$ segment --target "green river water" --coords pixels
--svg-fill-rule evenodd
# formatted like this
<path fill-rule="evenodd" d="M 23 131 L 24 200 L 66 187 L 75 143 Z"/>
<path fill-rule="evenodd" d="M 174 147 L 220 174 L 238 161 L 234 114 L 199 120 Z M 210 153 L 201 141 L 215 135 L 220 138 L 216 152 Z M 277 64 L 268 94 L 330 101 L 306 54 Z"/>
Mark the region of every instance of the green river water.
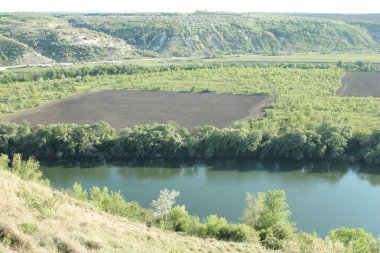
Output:
<path fill-rule="evenodd" d="M 75 182 L 79 182 L 86 188 L 97 186 L 106 186 L 115 191 L 120 190 L 127 200 L 135 200 L 148 208 L 151 200 L 157 198 L 160 190 L 164 188 L 180 190 L 181 194 L 176 203 L 186 206 L 187 211 L 203 218 L 210 214 L 217 214 L 225 217 L 232 222 L 239 222 L 245 203 L 245 196 L 247 192 L 258 192 L 278 189 L 285 190 L 287 194 L 287 201 L 292 211 L 291 221 L 296 222 L 299 230 L 307 232 L 315 232 L 324 237 L 330 229 L 341 227 L 361 227 L 375 236 L 380 235 L 380 168 L 366 165 L 353 165 L 335 162 L 297 162 L 290 160 L 279 160 L 273 161 L 246 159 L 200 160 L 127 160 L 120 162 L 99 162 L 95 160 L 77 160 L 53 162 L 43 162 L 41 166 L 45 176 L 52 181 L 55 188 L 70 188 Z"/>

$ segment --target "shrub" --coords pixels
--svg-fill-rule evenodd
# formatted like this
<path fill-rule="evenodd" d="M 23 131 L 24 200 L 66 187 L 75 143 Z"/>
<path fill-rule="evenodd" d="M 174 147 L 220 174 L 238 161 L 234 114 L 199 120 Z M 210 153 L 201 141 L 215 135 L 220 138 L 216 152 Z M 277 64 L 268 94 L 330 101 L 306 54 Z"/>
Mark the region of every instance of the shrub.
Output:
<path fill-rule="evenodd" d="M 1 154 L 0 157 L 0 170 L 7 170 L 9 169 L 9 165 L 8 167 L 10 161 L 7 155 L 3 154 Z"/>
<path fill-rule="evenodd" d="M 349 253 L 353 252 L 368 253 L 375 253 L 379 252 L 379 248 L 376 239 L 370 233 L 366 233 L 363 229 L 340 228 L 330 231 L 327 239 L 333 242 L 338 242 L 342 243 L 347 248 L 345 252 Z"/>
<path fill-rule="evenodd" d="M 283 241 L 277 237 L 276 237 L 275 233 L 271 227 L 260 231 L 260 238 L 263 245 L 271 249 L 275 249 L 276 250 L 281 249 L 283 245 Z"/>
<path fill-rule="evenodd" d="M 326 241 L 314 234 L 301 233 L 283 242 L 283 248 L 284 252 L 289 253 L 344 253 L 344 245 L 341 243 L 333 243 L 330 241 Z"/>
<path fill-rule="evenodd" d="M 103 190 L 98 187 L 93 187 L 90 191 L 90 199 L 95 205 L 99 207 L 103 210 L 110 213 L 115 214 L 122 215 L 124 211 L 125 203 L 125 201 L 123 197 L 120 193 L 121 192 L 113 192 L 109 193 L 109 191 L 107 187 L 103 187 Z"/>
<path fill-rule="evenodd" d="M 128 201 L 130 202 L 126 202 L 125 213 L 127 214 L 123 216 L 125 216 L 132 220 L 143 222 L 147 224 L 147 225 L 151 225 L 153 221 L 152 213 L 147 209 L 142 207 L 138 202 L 134 201 Z"/>
<path fill-rule="evenodd" d="M 23 179 L 46 184 L 49 184 L 49 181 L 46 179 L 42 179 L 42 173 L 39 169 L 39 162 L 33 159 L 34 158 L 30 158 L 26 161 L 23 161 L 21 155 L 19 154 L 15 154 L 12 160 L 11 167 L 7 167 L 6 165 L 9 161 L 7 156 L 3 154 L 0 158 L 0 167 L 6 168 L 17 175 Z"/>
<path fill-rule="evenodd" d="M 26 234 L 31 235 L 37 231 L 38 229 L 36 224 L 28 223 L 24 223 L 20 225 L 21 230 Z"/>
<path fill-rule="evenodd" d="M 207 237 L 207 228 L 205 224 L 201 223 L 199 217 L 190 215 L 188 220 L 187 221 L 186 231 L 185 232 L 190 235 L 192 235 L 203 238 Z"/>
<path fill-rule="evenodd" d="M 120 192 L 109 192 L 108 188 L 104 186 L 102 190 L 98 187 L 93 187 L 90 191 L 90 199 L 92 203 L 104 211 L 109 213 L 126 217 L 133 220 L 145 222 L 150 223 L 152 218 L 150 212 L 142 207 L 136 202 L 126 202 Z"/>
<path fill-rule="evenodd" d="M 71 190 L 70 188 L 68 192 L 70 196 L 79 200 L 86 201 L 88 199 L 88 195 L 86 190 L 84 189 L 83 188 L 81 184 L 77 183 L 75 183 L 72 188 Z"/>
<path fill-rule="evenodd" d="M 166 223 L 166 228 L 174 231 L 183 232 L 187 232 L 191 230 L 192 221 L 191 217 L 187 211 L 186 211 L 184 206 L 176 206 L 175 208 L 171 209 L 167 216 Z"/>
<path fill-rule="evenodd" d="M 42 176 L 42 174 L 39 170 L 39 163 L 30 157 L 27 161 L 27 162 L 22 161 L 22 158 L 20 154 L 15 154 L 12 160 L 12 162 L 11 171 L 19 176 L 23 179 L 34 181 L 38 181 Z"/>
<path fill-rule="evenodd" d="M 207 225 L 199 222 L 196 224 L 195 224 L 193 232 L 194 232 L 194 236 L 195 235 L 202 238 L 206 238 L 208 236 L 208 232 Z"/>
<path fill-rule="evenodd" d="M 23 191 L 21 195 L 28 207 L 37 211 L 39 215 L 37 216 L 41 219 L 53 218 L 56 212 L 57 204 L 60 200 L 60 196 L 58 194 L 54 193 L 50 196 L 45 196 L 35 192 L 31 191 L 25 191 L 27 190 Z"/>
<path fill-rule="evenodd" d="M 205 223 L 207 230 L 207 235 L 212 237 L 216 237 L 216 239 L 219 235 L 219 231 L 224 227 L 227 226 L 228 223 L 226 219 L 222 217 L 219 218 L 217 215 L 211 215 L 209 216 L 208 216 Z"/>
<path fill-rule="evenodd" d="M 218 239 L 222 240 L 238 242 L 247 242 L 245 241 L 254 242 L 258 242 L 259 238 L 257 232 L 247 225 L 245 224 L 227 224 L 229 225 L 223 227 L 219 230 Z"/>

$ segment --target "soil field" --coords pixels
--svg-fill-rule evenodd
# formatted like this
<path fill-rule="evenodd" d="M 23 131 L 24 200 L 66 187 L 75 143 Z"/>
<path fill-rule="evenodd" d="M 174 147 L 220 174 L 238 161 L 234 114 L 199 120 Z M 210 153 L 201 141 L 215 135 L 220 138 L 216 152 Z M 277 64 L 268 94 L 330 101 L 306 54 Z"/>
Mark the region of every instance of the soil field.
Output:
<path fill-rule="evenodd" d="M 21 112 L 17 114 L 7 116 L 0 119 L 3 122 L 7 121 L 21 123 L 24 119 L 33 125 L 40 124 L 68 123 L 89 124 L 104 121 L 109 123 L 118 131 L 123 128 L 141 124 L 154 123 L 161 123 L 171 120 L 189 129 L 206 124 L 221 127 L 228 126 L 233 122 L 250 118 L 258 118 L 262 116 L 262 109 L 269 103 L 275 100 L 273 97 L 261 95 L 252 96 L 246 95 L 219 94 L 209 93 L 184 93 L 153 91 L 134 91 L 119 90 L 115 91 L 104 91 L 76 96 L 70 98 L 47 104 L 43 106 Z"/>
<path fill-rule="evenodd" d="M 359 96 L 363 97 L 365 96 L 380 97 L 380 72 L 347 72 L 342 80 L 342 87 L 337 91 L 337 95 L 342 96 Z"/>

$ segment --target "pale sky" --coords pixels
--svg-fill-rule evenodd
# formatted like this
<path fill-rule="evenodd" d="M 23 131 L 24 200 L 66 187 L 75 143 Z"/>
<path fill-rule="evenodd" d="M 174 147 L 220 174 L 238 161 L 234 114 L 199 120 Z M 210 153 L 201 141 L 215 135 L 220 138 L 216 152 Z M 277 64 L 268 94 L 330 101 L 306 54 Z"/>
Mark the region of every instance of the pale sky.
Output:
<path fill-rule="evenodd" d="M 198 10 L 217 11 L 240 12 L 298 12 L 331 13 L 380 13 L 380 0 L 228 0 L 186 0 L 188 1 L 180 0 L 0 0 L 0 12 L 102 12 L 192 12 Z"/>

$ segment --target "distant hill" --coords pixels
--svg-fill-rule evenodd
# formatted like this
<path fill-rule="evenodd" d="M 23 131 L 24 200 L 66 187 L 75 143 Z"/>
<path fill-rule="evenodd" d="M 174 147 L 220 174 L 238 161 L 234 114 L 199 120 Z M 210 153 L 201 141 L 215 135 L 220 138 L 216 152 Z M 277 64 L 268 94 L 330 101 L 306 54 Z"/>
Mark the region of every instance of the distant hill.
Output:
<path fill-rule="evenodd" d="M 51 60 L 37 53 L 29 48 L 25 45 L 19 42 L 12 39 L 7 38 L 1 35 L 0 36 L 0 66 L 15 65 L 15 64 L 19 65 L 32 64 L 45 64 L 51 62 Z"/>
<path fill-rule="evenodd" d="M 130 46 L 122 40 L 113 37 L 100 32 L 91 31 L 86 29 L 76 28 L 67 23 L 66 19 L 47 15 L 30 15 L 21 14 L 17 15 L 6 15 L 0 16 L 0 34 L 6 37 L 25 44 L 29 49 L 34 51 L 57 62 L 71 62 L 86 61 L 109 60 L 121 59 L 128 56 L 130 50 Z M 14 53 L 19 57 L 23 54 L 22 49 Z"/>
<path fill-rule="evenodd" d="M 16 62 L 27 52 L 33 51 L 57 62 L 67 62 L 119 60 L 135 57 L 187 57 L 192 56 L 209 57 L 236 54 L 266 54 L 270 55 L 317 52 L 325 53 L 340 52 L 380 52 L 380 14 L 366 15 L 320 14 L 270 14 L 248 13 L 242 14 L 197 12 L 188 14 L 165 13 L 149 14 L 50 14 L 4 14 L 0 15 L 0 54 L 0 64 L 4 65 Z M 15 50 L 7 50 L 3 48 L 7 42 L 7 49 L 12 44 Z M 10 43 L 10 40 L 24 44 L 26 48 L 17 43 Z"/>

